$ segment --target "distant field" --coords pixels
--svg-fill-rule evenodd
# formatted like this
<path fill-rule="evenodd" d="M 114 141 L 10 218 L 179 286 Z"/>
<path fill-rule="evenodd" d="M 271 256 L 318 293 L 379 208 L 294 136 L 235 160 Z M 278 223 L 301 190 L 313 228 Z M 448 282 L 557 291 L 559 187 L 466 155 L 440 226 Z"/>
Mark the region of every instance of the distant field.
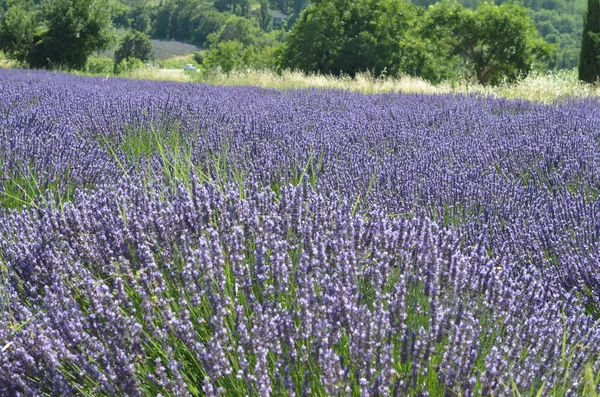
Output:
<path fill-rule="evenodd" d="M 150 41 L 153 47 L 155 54 L 155 60 L 161 60 L 176 56 L 180 56 L 193 53 L 202 49 L 194 45 L 175 41 L 170 41 L 156 40 L 152 39 Z M 98 57 L 108 57 L 113 58 L 114 56 L 115 49 L 111 49 L 98 53 Z"/>
<path fill-rule="evenodd" d="M 202 49 L 194 45 L 184 43 L 175 41 L 150 40 L 155 52 L 155 57 L 157 60 L 166 59 L 175 56 L 179 56 L 192 53 Z"/>

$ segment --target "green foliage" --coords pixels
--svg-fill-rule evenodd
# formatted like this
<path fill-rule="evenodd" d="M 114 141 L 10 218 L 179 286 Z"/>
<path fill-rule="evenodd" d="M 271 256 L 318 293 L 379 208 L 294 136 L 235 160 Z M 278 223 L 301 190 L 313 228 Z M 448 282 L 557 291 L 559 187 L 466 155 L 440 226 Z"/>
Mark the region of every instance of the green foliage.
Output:
<path fill-rule="evenodd" d="M 258 48 L 252 45 L 246 47 L 243 43 L 233 40 L 229 41 L 220 42 L 210 49 L 203 58 L 203 66 L 208 69 L 219 68 L 226 73 L 236 70 L 248 68 L 259 69 L 272 69 L 276 67 L 278 63 L 278 51 L 276 47 L 266 46 L 262 48 Z"/>
<path fill-rule="evenodd" d="M 110 10 L 99 0 L 50 0 L 42 4 L 40 11 L 31 3 L 21 0 L 10 1 L 7 11 L 2 16 L 0 23 L 0 48 L 16 59 L 36 68 L 46 68 L 63 67 L 69 69 L 83 69 L 89 56 L 95 51 L 105 49 L 111 41 L 111 29 Z"/>
<path fill-rule="evenodd" d="M 337 0 L 327 1 L 323 0 L 315 2 L 303 12 L 298 22 L 294 25 L 286 48 L 283 53 L 283 66 L 308 72 L 318 72 L 335 75 L 346 74 L 353 76 L 357 73 L 368 70 L 378 75 L 382 73 L 400 74 L 402 64 L 407 62 L 402 56 L 402 44 L 415 23 L 416 17 L 416 8 L 407 2 L 400 0 Z"/>
<path fill-rule="evenodd" d="M 579 79 L 589 83 L 595 83 L 600 76 L 600 44 L 599 40 L 600 36 L 600 0 L 588 0 L 588 8 L 585 17 L 581 45 L 581 50 L 579 64 Z"/>
<path fill-rule="evenodd" d="M 209 35 L 210 34 L 220 29 L 227 19 L 227 14 L 218 12 L 208 3 L 192 0 L 168 0 L 156 8 L 154 15 L 152 30 L 154 38 L 190 42 L 200 46 L 204 45 Z"/>
<path fill-rule="evenodd" d="M 214 68 L 219 67 L 226 73 L 239 68 L 250 63 L 252 57 L 253 47 L 244 47 L 243 43 L 236 41 L 227 41 L 223 42 L 220 42 L 207 52 L 203 60 L 203 65 L 208 68 Z"/>
<path fill-rule="evenodd" d="M 219 30 L 209 35 L 207 41 L 209 48 L 201 61 L 205 69 L 220 68 L 225 74 L 235 70 L 251 68 L 260 69 L 269 68 L 273 69 L 277 68 L 279 61 L 278 43 L 282 42 L 281 31 L 272 31 L 268 34 L 259 28 L 255 22 L 244 17 L 231 15 Z"/>
<path fill-rule="evenodd" d="M 27 62 L 33 67 L 46 68 L 61 66 L 70 69 L 83 69 L 88 57 L 95 51 L 107 48 L 111 41 L 111 30 L 110 12 L 100 0 L 52 0 L 47 3 L 44 12 L 45 23 L 47 30 L 41 35 L 40 40 L 36 42 Z"/>
<path fill-rule="evenodd" d="M 260 5 L 260 10 L 257 17 L 260 28 L 264 31 L 267 32 L 271 31 L 273 27 L 273 17 L 270 13 L 268 7 L 268 2 L 265 0 L 261 0 Z"/>
<path fill-rule="evenodd" d="M 145 33 L 150 32 L 151 28 L 151 21 L 150 10 L 145 0 L 136 0 L 128 15 L 129 17 L 128 22 L 131 29 Z"/>
<path fill-rule="evenodd" d="M 215 9 L 221 12 L 230 12 L 241 16 L 245 16 L 249 14 L 250 4 L 249 0 L 215 0 L 214 5 Z"/>
<path fill-rule="evenodd" d="M 533 20 L 542 37 L 548 42 L 556 45 L 556 50 L 543 66 L 547 69 L 570 69 L 577 66 L 580 47 L 583 17 L 586 5 L 586 0 L 521 0 L 517 2 L 527 8 L 528 14 Z M 464 7 L 475 8 L 482 4 L 485 0 L 458 0 Z M 436 0 L 412 0 L 415 4 L 427 6 L 434 4 Z M 493 2 L 499 5 L 513 0 L 497 0 Z"/>
<path fill-rule="evenodd" d="M 526 9 L 515 3 L 508 3 L 498 6 L 487 2 L 482 4 L 474 11 L 463 7 L 458 2 L 443 1 L 427 9 L 421 32 L 423 36 L 432 40 L 446 48 L 447 56 L 461 62 L 466 70 L 483 85 L 491 84 L 496 85 L 504 80 L 513 81 L 531 71 L 536 61 L 551 54 L 553 48 L 540 37 Z"/>
<path fill-rule="evenodd" d="M 144 68 L 144 62 L 138 58 L 130 57 L 132 58 L 123 59 L 118 63 L 114 63 L 114 70 L 113 68 L 115 74 L 119 74 L 132 71 L 137 69 Z"/>
<path fill-rule="evenodd" d="M 38 26 L 38 13 L 34 11 L 30 11 L 31 5 L 25 0 L 8 0 L 6 10 L 0 13 L 0 48 L 4 53 L 20 62 L 26 62 L 37 34 Z"/>
<path fill-rule="evenodd" d="M 219 30 L 210 34 L 207 39 L 207 43 L 209 46 L 213 46 L 221 42 L 234 41 L 240 42 L 245 46 L 254 45 L 257 41 L 258 37 L 262 35 L 261 31 L 255 23 L 247 18 L 231 15 L 226 21 Z"/>
<path fill-rule="evenodd" d="M 309 4 L 309 0 L 293 0 L 292 6 L 292 10 L 295 16 L 299 16 L 303 10 L 307 8 Z"/>
<path fill-rule="evenodd" d="M 118 48 L 115 53 L 114 60 L 116 70 L 119 63 L 130 60 L 132 57 L 143 61 L 149 61 L 154 59 L 154 55 L 152 46 L 147 35 L 141 32 L 133 31 L 127 34 L 122 40 Z"/>
<path fill-rule="evenodd" d="M 294 0 L 270 0 L 270 6 L 277 10 L 278 10 L 284 13 L 287 13 L 290 9 Z"/>
<path fill-rule="evenodd" d="M 86 63 L 85 72 L 92 74 L 103 74 L 103 75 L 112 73 L 114 69 L 114 64 L 112 59 L 108 58 L 98 58 L 90 57 Z"/>
<path fill-rule="evenodd" d="M 197 23 L 198 23 L 192 33 L 192 42 L 193 42 L 199 45 L 206 45 L 208 38 L 210 34 L 219 30 L 225 23 L 228 15 L 214 11 L 209 11 L 204 13 L 197 19 Z"/>
<path fill-rule="evenodd" d="M 457 81 L 464 73 L 456 59 L 448 56 L 444 48 L 439 46 L 434 41 L 414 34 L 409 34 L 401 42 L 398 59 L 400 59 L 396 70 L 403 74 L 416 77 L 420 77 L 433 83 L 439 83 L 444 80 L 449 81 Z"/>

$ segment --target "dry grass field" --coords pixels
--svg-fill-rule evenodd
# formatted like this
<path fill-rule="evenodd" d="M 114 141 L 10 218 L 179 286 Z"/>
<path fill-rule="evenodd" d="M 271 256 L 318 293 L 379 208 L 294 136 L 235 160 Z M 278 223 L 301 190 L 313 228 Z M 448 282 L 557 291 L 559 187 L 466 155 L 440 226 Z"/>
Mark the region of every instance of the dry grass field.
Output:
<path fill-rule="evenodd" d="M 279 74 L 268 70 L 240 70 L 229 73 L 218 71 L 201 71 L 197 73 L 187 73 L 179 69 L 150 69 L 132 71 L 127 77 L 135 79 L 142 79 L 187 82 L 197 82 L 214 85 L 251 86 L 278 89 L 304 89 L 309 88 L 347 90 L 372 94 L 398 92 L 432 94 L 455 93 L 488 95 L 513 99 L 524 99 L 542 103 L 548 103 L 599 95 L 600 91 L 598 87 L 578 82 L 576 71 L 570 70 L 544 74 L 533 73 L 517 82 L 510 84 L 506 83 L 495 87 L 486 87 L 466 81 L 455 83 L 448 82 L 434 85 L 422 79 L 410 76 L 378 78 L 368 74 L 359 74 L 355 78 L 305 74 L 297 71 L 285 71 Z"/>

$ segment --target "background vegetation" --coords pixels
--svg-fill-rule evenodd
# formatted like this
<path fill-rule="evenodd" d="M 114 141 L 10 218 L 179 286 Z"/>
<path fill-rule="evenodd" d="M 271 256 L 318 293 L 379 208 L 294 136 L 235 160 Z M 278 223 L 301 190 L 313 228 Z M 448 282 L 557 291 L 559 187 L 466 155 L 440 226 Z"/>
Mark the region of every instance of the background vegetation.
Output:
<path fill-rule="evenodd" d="M 493 85 L 515 80 L 533 70 L 541 72 L 575 68 L 578 64 L 583 28 L 583 16 L 588 6 L 586 0 L 538 0 L 506 1 L 461 0 L 457 1 L 409 0 L 162 0 L 110 0 L 106 2 L 75 0 L 0 0 L 0 48 L 8 58 L 30 67 L 75 70 L 97 73 L 124 72 L 114 54 L 126 37 L 146 38 L 137 46 L 153 47 L 155 58 L 161 60 L 168 57 L 170 47 L 188 47 L 174 55 L 187 57 L 152 64 L 157 67 L 182 68 L 185 61 L 205 70 L 216 70 L 227 73 L 247 69 L 268 69 L 280 74 L 285 69 L 339 76 L 371 73 L 377 76 L 414 76 L 435 83 L 464 80 Z M 153 59 L 146 56 L 139 63 L 136 54 L 126 57 L 126 62 L 139 66 Z M 597 53 L 590 57 L 594 63 Z M 110 67 L 108 58 L 115 61 Z"/>

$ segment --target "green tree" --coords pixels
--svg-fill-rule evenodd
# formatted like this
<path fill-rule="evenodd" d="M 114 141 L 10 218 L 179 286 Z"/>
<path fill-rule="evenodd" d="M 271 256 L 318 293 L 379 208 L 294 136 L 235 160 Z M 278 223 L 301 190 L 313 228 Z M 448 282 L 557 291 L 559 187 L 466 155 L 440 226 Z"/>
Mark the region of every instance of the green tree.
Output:
<path fill-rule="evenodd" d="M 106 49 L 112 41 L 110 11 L 101 0 L 50 0 L 46 5 L 44 12 L 45 22 L 47 30 L 36 44 L 28 62 L 32 67 L 47 68 L 59 66 L 71 69 L 81 69 L 85 66 L 87 59 L 94 51 Z"/>
<path fill-rule="evenodd" d="M 129 13 L 129 25 L 131 29 L 141 32 L 146 33 L 150 32 L 151 27 L 151 23 L 150 10 L 145 1 L 138 0 L 131 9 Z"/>
<path fill-rule="evenodd" d="M 23 63 L 27 61 L 30 52 L 32 48 L 38 33 L 38 13 L 34 11 L 30 11 L 30 5 L 24 0 L 9 0 L 6 5 L 6 9 L 0 13 L 0 48 L 6 55 Z"/>
<path fill-rule="evenodd" d="M 65 67 L 69 69 L 84 69 L 88 56 L 95 51 L 105 49 L 111 41 L 111 26 L 110 11 L 101 0 L 50 0 L 43 4 L 42 12 L 38 14 L 29 10 L 25 1 L 15 1 L 14 6 L 9 8 L 2 18 L 2 38 L 0 47 L 9 54 L 35 68 L 42 68 Z"/>
<path fill-rule="evenodd" d="M 309 1 L 307 0 L 293 0 L 292 6 L 293 12 L 296 16 L 299 16 L 304 9 L 307 8 Z"/>
<path fill-rule="evenodd" d="M 152 26 L 152 36 L 158 39 L 165 40 L 170 38 L 170 29 L 171 21 L 174 11 L 176 7 L 175 1 L 171 0 L 164 3 L 161 2 L 160 6 L 156 9 Z"/>
<path fill-rule="evenodd" d="M 595 83 L 598 79 L 600 75 L 600 44 L 599 40 L 600 30 L 600 0 L 588 0 L 588 7 L 585 15 L 583 32 L 582 37 L 578 71 L 580 80 L 590 83 Z"/>
<path fill-rule="evenodd" d="M 254 56 L 254 47 L 252 46 L 247 47 L 242 43 L 238 41 L 224 41 L 217 44 L 207 52 L 203 59 L 203 66 L 209 69 L 220 67 L 223 72 L 228 73 L 235 69 L 246 67 L 251 63 Z"/>
<path fill-rule="evenodd" d="M 293 27 L 287 45 L 282 54 L 284 67 L 302 70 L 306 72 L 319 72 L 337 75 L 348 74 L 352 76 L 361 71 L 370 71 L 376 74 L 384 73 L 399 74 L 403 63 L 401 46 L 416 21 L 416 8 L 411 4 L 401 0 L 320 0 L 312 3 L 301 15 L 300 19 Z"/>
<path fill-rule="evenodd" d="M 212 2 L 193 0 L 167 0 L 155 9 L 152 29 L 152 36 L 159 39 L 174 40 L 188 42 L 201 46 L 205 45 L 209 34 L 219 30 L 228 18 L 228 14 L 219 12 L 214 9 Z"/>
<path fill-rule="evenodd" d="M 235 41 L 242 43 L 245 46 L 256 44 L 258 37 L 261 36 L 261 31 L 252 20 L 247 19 L 247 18 L 234 15 L 231 15 L 221 27 L 218 31 L 214 32 L 208 36 L 207 43 L 209 46 L 213 46 L 220 42 Z"/>
<path fill-rule="evenodd" d="M 260 48 L 253 45 L 247 46 L 237 41 L 220 42 L 206 52 L 202 60 L 202 66 L 207 69 L 213 69 L 220 68 L 221 71 L 227 73 L 236 70 L 251 68 L 256 69 L 275 69 L 277 65 L 279 53 L 278 48 L 271 46 L 267 46 Z"/>
<path fill-rule="evenodd" d="M 249 14 L 250 4 L 249 0 L 215 0 L 214 6 L 218 11 L 225 12 L 225 11 L 233 13 L 240 16 L 245 16 Z"/>
<path fill-rule="evenodd" d="M 287 13 L 292 6 L 292 1 L 295 1 L 293 0 L 270 0 L 271 5 L 273 8 L 278 10 L 284 13 Z M 319 0 L 317 0 L 318 3 Z"/>
<path fill-rule="evenodd" d="M 154 59 L 154 52 L 148 36 L 141 32 L 131 31 L 123 38 L 119 46 L 115 52 L 114 61 L 116 71 L 119 64 L 124 61 L 129 61 L 132 57 L 143 61 L 149 61 Z"/>
<path fill-rule="evenodd" d="M 268 9 L 268 4 L 267 0 L 261 0 L 260 5 L 260 9 L 258 15 L 258 22 L 260 27 L 263 31 L 268 32 L 272 30 L 273 24 L 273 18 Z"/>
<path fill-rule="evenodd" d="M 192 23 L 195 27 L 192 33 L 192 42 L 200 46 L 206 46 L 209 35 L 220 30 L 227 20 L 228 18 L 227 14 L 218 12 L 214 10 L 209 11 L 198 14 L 193 20 Z"/>
<path fill-rule="evenodd" d="M 531 71 L 536 61 L 551 54 L 553 47 L 541 38 L 525 8 L 515 3 L 506 3 L 499 6 L 489 3 L 483 3 L 474 11 L 463 7 L 457 2 L 443 1 L 428 8 L 421 31 L 422 36 L 438 43 L 444 48 L 448 57 L 461 60 L 464 68 L 482 84 L 498 84 L 504 79 L 511 81 Z"/>

